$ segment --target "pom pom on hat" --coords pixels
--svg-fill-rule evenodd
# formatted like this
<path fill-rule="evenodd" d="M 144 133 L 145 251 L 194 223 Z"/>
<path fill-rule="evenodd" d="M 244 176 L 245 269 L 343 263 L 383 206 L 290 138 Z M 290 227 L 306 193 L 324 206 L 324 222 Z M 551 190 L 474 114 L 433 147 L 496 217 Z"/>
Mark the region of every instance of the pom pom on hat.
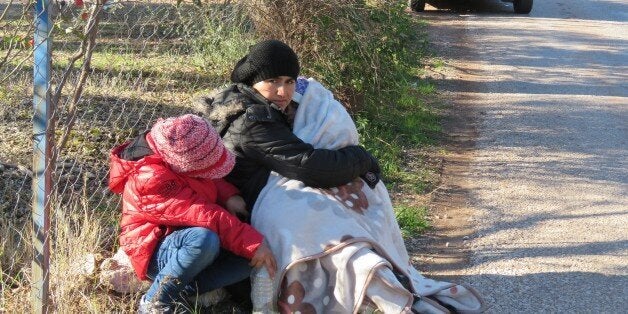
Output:
<path fill-rule="evenodd" d="M 187 114 L 182 116 L 164 119 L 160 118 L 154 125 L 149 133 L 148 142 L 152 147 L 175 172 L 194 177 L 217 179 L 224 177 L 232 170 L 235 163 L 235 157 L 225 146 L 217 132 L 207 121 L 200 117 L 192 114 Z"/>
<path fill-rule="evenodd" d="M 271 78 L 282 76 L 288 76 L 296 79 L 299 73 L 300 69 L 298 58 L 295 52 L 286 44 L 278 40 L 266 40 L 258 43 L 250 48 L 249 53 L 237 62 L 231 74 L 231 81 L 235 83 L 243 83 L 250 86 L 258 82 Z"/>

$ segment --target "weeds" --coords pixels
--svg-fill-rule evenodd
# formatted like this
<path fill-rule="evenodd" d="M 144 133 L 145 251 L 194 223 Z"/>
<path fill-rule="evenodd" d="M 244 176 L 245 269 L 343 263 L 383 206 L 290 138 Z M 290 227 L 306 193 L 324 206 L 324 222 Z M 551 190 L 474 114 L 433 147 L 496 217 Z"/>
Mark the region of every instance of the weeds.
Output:
<path fill-rule="evenodd" d="M 427 209 L 424 207 L 418 207 L 400 206 L 395 208 L 396 218 L 404 236 L 415 236 L 422 233 L 424 231 L 430 226 L 426 219 L 426 213 Z"/>

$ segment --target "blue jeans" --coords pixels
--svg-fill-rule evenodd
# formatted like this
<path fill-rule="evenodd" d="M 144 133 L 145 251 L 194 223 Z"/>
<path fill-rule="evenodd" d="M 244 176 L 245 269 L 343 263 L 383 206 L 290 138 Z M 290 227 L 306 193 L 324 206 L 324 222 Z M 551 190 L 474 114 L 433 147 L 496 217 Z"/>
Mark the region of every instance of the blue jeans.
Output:
<path fill-rule="evenodd" d="M 175 231 L 162 240 L 153 254 L 146 275 L 154 281 L 145 295 L 146 300 L 152 302 L 160 302 L 169 304 L 176 302 L 183 301 L 183 297 L 187 295 L 201 294 L 244 280 L 250 276 L 251 268 L 248 260 L 220 248 L 220 242 L 217 234 L 206 228 L 193 227 Z"/>

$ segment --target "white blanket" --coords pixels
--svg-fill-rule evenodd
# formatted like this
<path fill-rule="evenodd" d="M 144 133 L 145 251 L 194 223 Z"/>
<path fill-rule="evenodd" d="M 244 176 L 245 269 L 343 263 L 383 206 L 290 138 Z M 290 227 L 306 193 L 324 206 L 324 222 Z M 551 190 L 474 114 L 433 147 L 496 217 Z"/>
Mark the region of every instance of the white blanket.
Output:
<path fill-rule="evenodd" d="M 273 311 L 311 313 L 355 313 L 368 306 L 376 307 L 387 313 L 409 312 L 415 295 L 435 297 L 462 310 L 471 311 L 480 310 L 481 303 L 474 293 L 459 285 L 424 278 L 411 264 L 394 213 L 386 186 L 380 181 L 373 190 L 359 178 L 343 186 L 330 189 L 320 189 L 307 187 L 300 181 L 288 179 L 273 172 L 253 208 L 252 225 L 263 234 L 277 259 L 279 270 L 272 283 L 272 298 L 268 300 L 256 300 L 256 292 L 270 287 L 260 287 L 262 280 L 253 279 L 254 303 L 255 311 L 266 312 Z M 335 149 L 359 143 L 355 125 L 343 106 L 333 98 L 333 94 L 314 79 L 299 79 L 297 90 L 300 104 L 295 117 L 294 131 L 297 136 L 317 148 Z M 400 283 L 399 278 L 407 278 L 405 286 Z"/>

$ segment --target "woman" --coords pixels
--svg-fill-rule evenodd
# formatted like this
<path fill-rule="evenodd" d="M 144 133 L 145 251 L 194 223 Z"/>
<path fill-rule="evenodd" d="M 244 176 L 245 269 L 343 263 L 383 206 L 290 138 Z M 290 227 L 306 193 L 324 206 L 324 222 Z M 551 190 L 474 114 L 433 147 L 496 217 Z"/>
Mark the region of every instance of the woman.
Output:
<path fill-rule="evenodd" d="M 215 96 L 210 100 L 209 117 L 215 125 L 226 145 L 236 156 L 236 166 L 226 179 L 239 188 L 247 204 L 252 207 L 259 193 L 265 185 L 271 170 L 288 178 L 299 180 L 312 187 L 333 187 L 348 183 L 356 177 L 371 173 L 372 182 L 376 181 L 379 174 L 379 167 L 376 160 L 361 146 L 349 146 L 336 150 L 316 149 L 310 144 L 304 142 L 292 133 L 291 121 L 296 109 L 296 103 L 292 102 L 297 77 L 300 69 L 298 59 L 293 50 L 285 44 L 277 40 L 268 40 L 259 43 L 251 48 L 250 53 L 237 63 L 231 75 L 234 84 Z"/>
<path fill-rule="evenodd" d="M 350 117 L 329 91 L 313 80 L 297 80 L 299 65 L 296 54 L 284 43 L 268 39 L 252 47 L 249 53 L 236 64 L 231 76 L 234 84 L 215 96 L 210 102 L 209 117 L 216 125 L 228 148 L 236 154 L 236 167 L 227 178 L 241 190 L 248 204 L 253 210 L 253 225 L 264 234 L 277 260 L 278 274 L 272 282 L 274 294 L 260 306 L 253 299 L 257 310 L 265 312 L 279 309 L 283 312 L 358 312 L 368 305 L 376 307 L 385 313 L 418 311 L 447 312 L 438 302 L 421 296 L 436 295 L 456 302 L 446 305 L 472 311 L 480 308 L 479 300 L 462 286 L 430 280 L 421 276 L 411 265 L 398 228 L 386 189 L 379 181 L 379 169 L 373 157 L 357 144 L 357 131 Z M 293 96 L 303 96 L 300 106 L 292 100 Z M 461 294 L 472 299 L 467 303 L 458 300 Z M 298 84 L 300 93 L 294 94 Z"/>

